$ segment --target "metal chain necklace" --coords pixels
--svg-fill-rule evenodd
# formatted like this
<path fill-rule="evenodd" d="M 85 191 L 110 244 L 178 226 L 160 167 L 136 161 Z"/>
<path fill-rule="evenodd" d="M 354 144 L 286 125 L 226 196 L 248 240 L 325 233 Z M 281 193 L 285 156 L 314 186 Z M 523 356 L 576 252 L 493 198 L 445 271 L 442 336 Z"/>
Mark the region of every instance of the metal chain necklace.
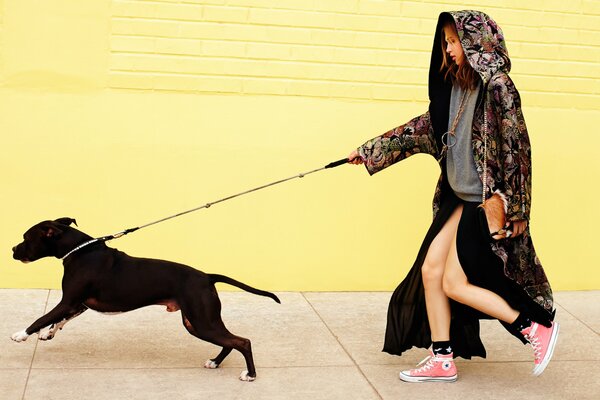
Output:
<path fill-rule="evenodd" d="M 469 88 L 462 93 L 458 111 L 453 121 L 450 129 L 442 135 L 442 143 L 445 149 L 453 147 L 457 141 L 455 135 L 456 129 L 459 122 L 464 111 L 466 105 L 466 101 L 471 91 Z"/>

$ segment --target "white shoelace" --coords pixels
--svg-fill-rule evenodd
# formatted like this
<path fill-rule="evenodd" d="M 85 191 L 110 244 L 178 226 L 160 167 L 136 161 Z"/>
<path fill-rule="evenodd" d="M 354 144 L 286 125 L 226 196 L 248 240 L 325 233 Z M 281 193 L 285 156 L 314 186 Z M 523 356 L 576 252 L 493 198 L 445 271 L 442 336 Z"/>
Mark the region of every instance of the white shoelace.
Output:
<path fill-rule="evenodd" d="M 537 328 L 538 327 L 536 324 L 528 334 L 524 335 L 525 337 L 531 345 L 534 351 L 534 356 L 536 360 L 536 361 L 541 359 L 542 351 L 542 346 L 539 340 L 539 338 L 536 334 Z"/>
<path fill-rule="evenodd" d="M 434 367 L 436 361 L 437 362 L 443 362 L 448 360 L 434 356 L 430 355 L 417 364 L 417 368 L 418 367 L 424 363 L 426 363 L 424 366 L 416 369 L 415 368 L 415 373 L 424 372 Z"/>
<path fill-rule="evenodd" d="M 430 355 L 417 364 L 417 368 L 421 365 L 426 362 L 426 363 L 423 367 L 419 368 L 416 369 L 415 372 L 422 372 L 426 371 L 430 369 L 434 366 L 434 361 L 435 357 L 433 357 Z"/>
<path fill-rule="evenodd" d="M 534 355 L 536 360 L 538 360 L 541 358 L 541 354 L 542 350 L 541 347 L 541 343 L 539 342 L 539 338 L 535 336 L 532 337 L 526 336 L 527 339 L 530 343 L 534 351 Z"/>

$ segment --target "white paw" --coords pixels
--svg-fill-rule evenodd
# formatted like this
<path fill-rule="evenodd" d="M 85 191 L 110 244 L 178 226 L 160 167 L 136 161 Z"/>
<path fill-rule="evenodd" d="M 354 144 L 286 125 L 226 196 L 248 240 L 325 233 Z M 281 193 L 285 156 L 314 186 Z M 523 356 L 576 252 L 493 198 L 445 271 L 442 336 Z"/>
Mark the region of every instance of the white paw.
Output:
<path fill-rule="evenodd" d="M 249 376 L 249 375 L 248 371 L 243 371 L 240 376 L 239 378 L 240 380 L 250 382 L 255 380 L 256 378 L 257 377 L 253 377 Z"/>
<path fill-rule="evenodd" d="M 219 365 L 214 362 L 215 361 L 208 359 L 210 360 L 207 360 L 203 368 L 214 369 L 218 368 Z"/>
<path fill-rule="evenodd" d="M 39 333 L 38 338 L 40 340 L 47 341 L 45 340 L 50 340 L 54 337 L 54 333 L 50 328 L 50 330 Z"/>
<path fill-rule="evenodd" d="M 16 342 L 22 342 L 26 340 L 30 336 L 25 332 L 27 331 L 23 330 L 13 334 L 11 337 L 12 340 Z"/>

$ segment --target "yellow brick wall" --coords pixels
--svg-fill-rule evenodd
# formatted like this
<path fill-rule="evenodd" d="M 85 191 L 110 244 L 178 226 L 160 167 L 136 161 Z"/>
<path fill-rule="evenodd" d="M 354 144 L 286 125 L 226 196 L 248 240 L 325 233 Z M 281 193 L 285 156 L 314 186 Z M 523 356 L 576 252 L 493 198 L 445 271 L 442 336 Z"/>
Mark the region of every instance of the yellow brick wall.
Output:
<path fill-rule="evenodd" d="M 425 85 L 433 31 L 438 12 L 448 9 L 479 8 L 491 14 L 504 29 L 514 65 L 513 76 L 531 106 L 560 107 L 567 103 L 586 109 L 598 109 L 599 82 L 600 33 L 597 1 L 455 2 L 376 0 L 312 1 L 245 0 L 211 1 L 170 1 L 116 0 L 112 2 L 109 87 L 117 89 L 167 90 L 200 93 L 222 93 L 308 96 L 368 100 L 426 101 Z"/>
<path fill-rule="evenodd" d="M 80 228 L 95 237 L 135 226 L 257 186 L 315 168 L 343 157 L 366 140 L 425 112 L 427 105 L 427 71 L 437 16 L 441 10 L 473 8 L 488 12 L 503 27 L 513 64 L 512 76 L 520 91 L 533 148 L 533 201 L 531 226 L 536 247 L 554 289 L 600 289 L 600 276 L 594 239 L 600 217 L 595 201 L 600 173 L 598 160 L 600 111 L 600 1 L 578 0 L 483 1 L 317 0 L 0 0 L 0 130 L 3 142 L 0 160 L 2 213 L 0 287 L 59 287 L 63 267 L 52 258 L 23 266 L 10 258 L 10 250 L 28 227 L 41 220 L 66 216 L 77 218 Z M 410 268 L 431 219 L 430 203 L 439 170 L 432 158 L 416 156 L 371 178 L 362 167 L 345 166 L 240 198 L 140 231 L 109 244 L 130 254 L 174 260 L 271 290 L 392 290 Z"/>

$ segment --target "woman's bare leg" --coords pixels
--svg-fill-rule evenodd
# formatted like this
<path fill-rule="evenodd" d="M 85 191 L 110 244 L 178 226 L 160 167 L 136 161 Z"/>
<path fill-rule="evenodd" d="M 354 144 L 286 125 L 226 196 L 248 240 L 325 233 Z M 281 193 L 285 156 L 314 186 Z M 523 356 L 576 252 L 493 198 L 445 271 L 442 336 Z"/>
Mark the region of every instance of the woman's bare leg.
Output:
<path fill-rule="evenodd" d="M 511 308 L 507 302 L 501 297 L 492 291 L 470 284 L 460 264 L 456 247 L 456 230 L 455 230 L 448 255 L 443 276 L 443 290 L 446 295 L 456 301 L 471 307 L 499 320 L 509 323 L 514 322 L 519 314 L 519 312 Z M 482 264 L 481 268 L 487 267 Z"/>
<path fill-rule="evenodd" d="M 429 248 L 421 270 L 425 292 L 426 309 L 431 332 L 431 337 L 432 341 L 446 341 L 450 340 L 450 324 L 451 314 L 448 296 L 443 291 L 443 281 L 444 271 L 449 252 L 459 223 L 462 212 L 462 205 L 459 205 L 454 211 L 441 230 L 432 242 Z"/>

